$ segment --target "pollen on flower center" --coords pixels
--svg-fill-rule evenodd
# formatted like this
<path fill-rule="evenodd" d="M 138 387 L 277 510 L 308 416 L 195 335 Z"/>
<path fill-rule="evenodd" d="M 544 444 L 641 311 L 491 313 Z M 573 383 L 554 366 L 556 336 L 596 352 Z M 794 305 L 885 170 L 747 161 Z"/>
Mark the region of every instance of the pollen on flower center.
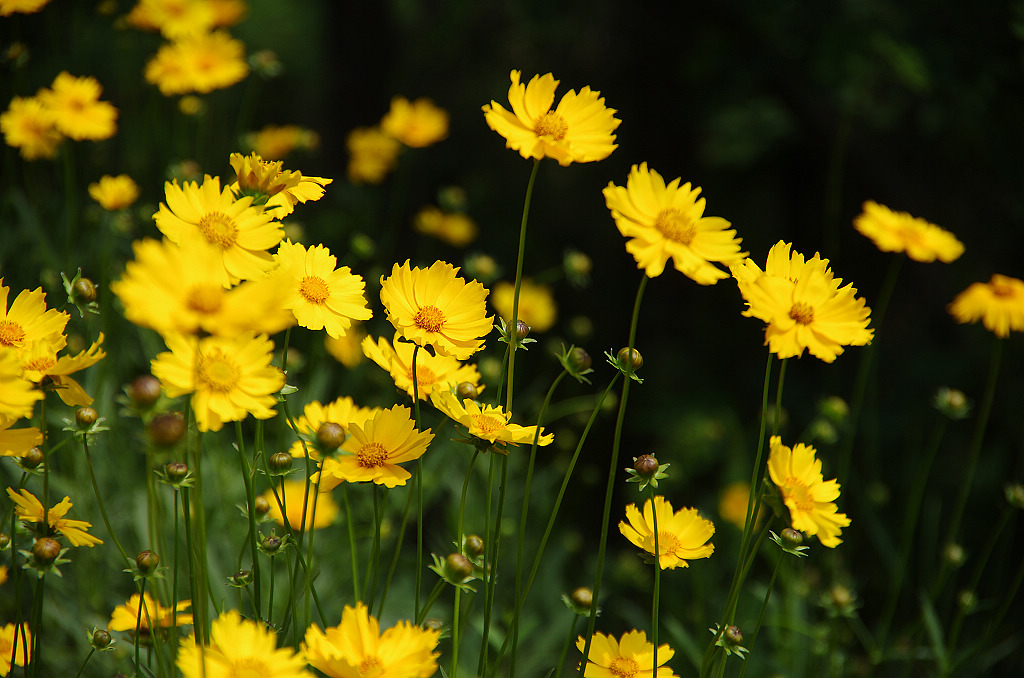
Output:
<path fill-rule="evenodd" d="M 789 317 L 799 323 L 805 325 L 810 325 L 814 320 L 814 311 L 813 307 L 802 302 L 796 302 L 791 308 L 789 312 Z"/>
<path fill-rule="evenodd" d="M 371 677 L 380 675 L 383 671 L 382 661 L 376 656 L 368 656 L 359 665 L 357 669 L 361 677 Z"/>
<path fill-rule="evenodd" d="M 227 355 L 219 349 L 213 349 L 208 353 L 200 356 L 197 372 L 198 381 L 215 391 L 228 392 L 235 388 L 240 377 L 240 371 L 236 363 Z"/>
<path fill-rule="evenodd" d="M 324 279 L 318 276 L 305 276 L 300 283 L 299 292 L 306 301 L 310 303 L 320 305 L 324 304 L 330 295 L 330 290 Z"/>
<path fill-rule="evenodd" d="M 238 230 L 233 220 L 221 212 L 209 212 L 200 219 L 198 227 L 203 236 L 212 244 L 217 245 L 226 249 L 237 243 Z"/>
<path fill-rule="evenodd" d="M 633 678 L 638 674 L 640 669 L 639 665 L 634 659 L 625 657 L 615 657 L 612 661 L 609 670 L 613 675 L 623 678 Z"/>
<path fill-rule="evenodd" d="M 796 504 L 798 509 L 803 512 L 809 512 L 814 510 L 815 504 L 807 486 L 800 480 L 792 477 L 788 477 L 785 482 L 785 486 L 782 491 L 787 499 L 792 499 Z"/>
<path fill-rule="evenodd" d="M 655 228 L 666 238 L 684 245 L 689 245 L 693 240 L 697 232 L 696 224 L 680 210 L 675 208 L 668 208 L 658 213 L 654 223 Z"/>
<path fill-rule="evenodd" d="M 999 280 L 993 280 L 991 283 L 992 292 L 994 296 L 1002 298 L 1008 298 L 1014 296 L 1014 293 L 1012 287 L 1004 282 Z"/>
<path fill-rule="evenodd" d="M 553 111 L 549 111 L 539 117 L 535 125 L 534 132 L 539 136 L 551 136 L 557 141 L 563 140 L 568 130 L 568 124 L 564 118 L 559 114 Z"/>
<path fill-rule="evenodd" d="M 485 437 L 506 428 L 505 423 L 494 417 L 486 415 L 473 415 L 472 419 L 474 426 L 478 428 Z"/>
<path fill-rule="evenodd" d="M 19 323 L 10 321 L 0 321 L 0 345 L 13 346 L 19 345 L 25 338 L 25 332 L 23 328 Z"/>
<path fill-rule="evenodd" d="M 416 374 L 417 380 L 417 384 L 420 389 L 431 386 L 438 381 L 437 375 L 430 369 L 424 366 L 417 366 Z"/>
<path fill-rule="evenodd" d="M 57 361 L 53 358 L 41 357 L 29 361 L 23 365 L 24 370 L 44 373 L 55 365 Z"/>
<path fill-rule="evenodd" d="M 676 534 L 666 531 L 659 531 L 658 536 L 659 555 L 670 554 L 676 553 L 680 546 L 680 541 Z M 653 536 L 651 546 L 653 547 Z"/>
<path fill-rule="evenodd" d="M 429 332 L 438 332 L 443 328 L 446 321 L 444 313 L 434 305 L 428 305 L 420 308 L 416 313 L 413 319 L 414 324 L 418 327 Z"/>
<path fill-rule="evenodd" d="M 213 314 L 220 310 L 223 302 L 224 291 L 222 287 L 218 286 L 200 284 L 192 287 L 186 295 L 186 304 L 189 309 L 198 313 L 209 314 Z"/>
<path fill-rule="evenodd" d="M 255 657 L 248 657 L 239 659 L 232 663 L 231 669 L 227 675 L 233 678 L 260 678 L 271 674 L 271 668 L 263 659 Z"/>
<path fill-rule="evenodd" d="M 380 442 L 370 442 L 363 445 L 356 454 L 357 461 L 358 465 L 364 468 L 375 468 L 383 465 L 386 461 L 388 457 L 388 451 Z"/>

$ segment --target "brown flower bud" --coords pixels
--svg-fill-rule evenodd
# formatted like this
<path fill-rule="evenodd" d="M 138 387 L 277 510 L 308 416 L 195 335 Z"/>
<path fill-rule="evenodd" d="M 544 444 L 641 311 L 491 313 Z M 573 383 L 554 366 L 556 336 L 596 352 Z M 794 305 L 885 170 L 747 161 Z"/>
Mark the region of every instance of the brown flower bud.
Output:
<path fill-rule="evenodd" d="M 479 556 L 483 554 L 485 549 L 485 545 L 484 541 L 480 536 L 473 534 L 466 536 L 465 543 L 466 550 L 471 554 L 475 556 Z"/>
<path fill-rule="evenodd" d="M 740 645 L 743 641 L 743 635 L 740 629 L 734 625 L 728 625 L 723 633 L 723 637 L 730 643 L 734 645 Z"/>
<path fill-rule="evenodd" d="M 177 443 L 185 435 L 186 425 L 183 415 L 179 412 L 169 412 L 155 416 L 147 425 L 147 431 L 152 442 L 160 447 L 169 447 Z"/>
<path fill-rule="evenodd" d="M 460 398 L 465 399 L 476 400 L 479 395 L 478 389 L 476 385 L 468 381 L 466 382 L 461 382 L 457 385 L 456 390 L 457 393 Z"/>
<path fill-rule="evenodd" d="M 82 277 L 75 281 L 72 287 L 72 295 L 75 300 L 84 303 L 90 303 L 96 301 L 98 296 L 96 285 L 90 279 Z"/>
<path fill-rule="evenodd" d="M 144 550 L 137 555 L 136 560 L 136 565 L 140 573 L 144 575 L 152 574 L 156 569 L 159 564 L 160 560 L 159 556 L 150 550 Z"/>
<path fill-rule="evenodd" d="M 638 475 L 644 478 L 652 478 L 657 472 L 659 468 L 659 461 L 651 454 L 644 454 L 634 459 L 634 469 Z"/>
<path fill-rule="evenodd" d="M 82 429 L 86 429 L 93 425 L 98 420 L 98 413 L 93 407 L 79 407 L 75 413 L 75 418 L 77 426 Z"/>
<path fill-rule="evenodd" d="M 270 511 L 270 503 L 264 496 L 257 496 L 254 501 L 254 507 L 255 511 L 258 516 L 264 516 Z"/>
<path fill-rule="evenodd" d="M 142 375 L 133 380 L 128 389 L 129 396 L 134 404 L 138 407 L 144 409 L 150 407 L 157 402 L 161 394 L 161 382 L 155 376 L 148 375 Z"/>
<path fill-rule="evenodd" d="M 447 556 L 445 563 L 448 571 L 452 579 L 461 580 L 471 576 L 473 573 L 473 564 L 467 557 L 459 553 L 452 553 Z"/>
<path fill-rule="evenodd" d="M 189 467 L 184 462 L 170 462 L 164 466 L 164 472 L 168 480 L 175 483 L 180 482 L 185 479 L 189 471 Z"/>
<path fill-rule="evenodd" d="M 277 452 L 268 458 L 268 466 L 271 474 L 277 475 L 286 472 L 291 468 L 293 461 L 292 456 L 286 452 Z"/>
<path fill-rule="evenodd" d="M 516 324 L 516 337 L 520 340 L 524 339 L 530 334 L 531 328 L 528 324 L 521 320 L 518 320 Z"/>
<path fill-rule="evenodd" d="M 110 645 L 111 641 L 110 633 L 104 629 L 94 629 L 90 636 L 90 645 L 97 650 L 101 650 Z"/>
<path fill-rule="evenodd" d="M 586 609 L 590 609 L 593 603 L 593 595 L 592 590 L 588 587 L 578 587 L 572 592 L 570 597 L 573 603 L 580 608 Z"/>
<path fill-rule="evenodd" d="M 43 452 L 40 447 L 34 447 L 30 449 L 22 456 L 21 461 L 22 466 L 27 469 L 35 469 L 43 463 L 45 459 Z"/>
<path fill-rule="evenodd" d="M 629 349 L 624 347 L 618 352 L 617 357 L 618 361 L 624 366 L 628 366 L 634 371 L 640 369 L 644 363 L 643 359 L 639 351 L 635 348 Z"/>
<path fill-rule="evenodd" d="M 787 546 L 792 547 L 800 546 L 804 542 L 804 537 L 802 533 L 792 528 L 785 528 L 780 532 L 780 537 Z"/>
<path fill-rule="evenodd" d="M 52 538 L 44 537 L 35 541 L 31 550 L 34 559 L 39 565 L 47 566 L 54 562 L 59 556 L 62 548 L 59 542 Z"/>
<path fill-rule="evenodd" d="M 334 422 L 323 422 L 317 430 L 317 441 L 322 453 L 328 454 L 338 448 L 345 441 L 346 435 L 344 427 Z"/>

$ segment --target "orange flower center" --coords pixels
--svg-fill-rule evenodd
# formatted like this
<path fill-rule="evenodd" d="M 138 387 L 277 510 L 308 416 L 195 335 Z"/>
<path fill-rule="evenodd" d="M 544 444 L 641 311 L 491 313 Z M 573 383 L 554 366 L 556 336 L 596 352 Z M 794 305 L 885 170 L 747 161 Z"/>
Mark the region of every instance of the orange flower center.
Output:
<path fill-rule="evenodd" d="M 208 354 L 201 354 L 198 365 L 197 376 L 199 383 L 211 390 L 221 392 L 228 392 L 235 388 L 240 376 L 240 371 L 236 363 L 227 355 L 218 348 L 214 348 Z"/>
<path fill-rule="evenodd" d="M 481 433 L 481 437 L 487 437 L 491 436 L 496 432 L 506 429 L 505 423 L 494 417 L 480 414 L 471 416 L 473 424 Z"/>
<path fill-rule="evenodd" d="M 809 325 L 813 323 L 814 319 L 814 309 L 809 305 L 802 302 L 797 302 L 790 308 L 789 317 L 799 323 L 805 325 Z"/>
<path fill-rule="evenodd" d="M 232 246 L 237 242 L 238 230 L 233 220 L 221 212 L 209 212 L 202 217 L 198 225 L 200 232 L 210 243 L 226 249 Z"/>
<path fill-rule="evenodd" d="M 550 136 L 557 141 L 561 141 L 565 136 L 568 130 L 568 124 L 564 118 L 559 114 L 553 111 L 548 111 L 537 119 L 534 130 L 538 136 Z"/>
<path fill-rule="evenodd" d="M 201 314 L 213 314 L 220 310 L 223 302 L 224 291 L 222 287 L 210 285 L 198 284 L 190 288 L 186 296 L 186 305 L 188 309 Z"/>
<path fill-rule="evenodd" d="M 1013 290 L 1011 286 L 1000 280 L 993 280 L 990 284 L 994 296 L 1002 298 L 1008 298 L 1013 296 Z"/>
<path fill-rule="evenodd" d="M 272 674 L 272 669 L 264 659 L 257 657 L 244 657 L 236 660 L 232 662 L 226 675 L 230 678 L 261 678 Z"/>
<path fill-rule="evenodd" d="M 57 363 L 55 357 L 40 357 L 28 361 L 23 366 L 24 371 L 34 371 L 46 374 L 45 373 Z"/>
<path fill-rule="evenodd" d="M 696 223 L 680 210 L 675 208 L 669 208 L 659 212 L 655 220 L 654 227 L 667 239 L 685 245 L 690 245 L 697 233 Z"/>
<path fill-rule="evenodd" d="M 301 295 L 307 302 L 317 305 L 323 305 L 330 296 L 330 290 L 325 280 L 318 276 L 305 276 L 300 283 L 299 291 Z"/>
<path fill-rule="evenodd" d="M 381 675 L 383 672 L 383 666 L 381 660 L 375 656 L 368 656 L 359 665 L 357 669 L 361 677 L 372 677 Z"/>
<path fill-rule="evenodd" d="M 658 531 L 658 543 L 659 551 L 658 555 L 668 555 L 675 554 L 681 546 L 679 538 L 673 533 L 665 531 Z M 652 549 L 653 547 L 653 535 L 652 537 Z"/>
<path fill-rule="evenodd" d="M 24 340 L 26 335 L 22 326 L 16 322 L 6 320 L 0 322 L 0 345 L 9 346 L 19 346 Z"/>
<path fill-rule="evenodd" d="M 625 657 L 615 657 L 612 661 L 609 670 L 613 675 L 623 678 L 633 678 L 639 673 L 640 669 L 639 665 L 634 659 Z"/>
<path fill-rule="evenodd" d="M 809 512 L 813 511 L 815 504 L 814 500 L 810 493 L 809 489 L 803 482 L 796 478 L 788 477 L 785 481 L 785 486 L 782 490 L 785 498 L 794 502 L 798 510 L 802 512 Z"/>
<path fill-rule="evenodd" d="M 433 386 L 437 382 L 438 378 L 436 374 L 426 366 L 417 366 L 416 373 L 417 381 L 417 385 L 421 394 L 424 393 L 425 389 Z"/>
<path fill-rule="evenodd" d="M 374 468 L 382 466 L 388 460 L 388 450 L 380 443 L 375 441 L 364 444 L 356 454 L 357 464 L 364 468 Z"/>
<path fill-rule="evenodd" d="M 414 316 L 413 321 L 416 326 L 428 332 L 438 332 L 443 328 L 446 321 L 444 313 L 439 309 L 431 304 L 420 308 Z"/>

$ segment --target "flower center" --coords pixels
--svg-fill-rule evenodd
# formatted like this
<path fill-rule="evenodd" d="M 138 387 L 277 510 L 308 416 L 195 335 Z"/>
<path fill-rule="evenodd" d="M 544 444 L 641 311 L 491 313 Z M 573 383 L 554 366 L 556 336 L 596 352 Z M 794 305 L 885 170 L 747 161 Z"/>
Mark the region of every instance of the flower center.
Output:
<path fill-rule="evenodd" d="M 658 539 L 659 555 L 664 555 L 675 554 L 678 550 L 680 546 L 680 540 L 675 534 L 665 531 L 658 531 Z M 652 548 L 653 546 L 653 536 L 652 538 Z"/>
<path fill-rule="evenodd" d="M 221 212 L 209 212 L 202 217 L 198 225 L 200 232 L 210 243 L 226 249 L 234 245 L 237 240 L 238 230 L 233 220 Z"/>
<path fill-rule="evenodd" d="M 357 669 L 360 676 L 365 677 L 380 676 L 383 672 L 383 668 L 381 660 L 375 656 L 368 656 L 359 665 Z"/>
<path fill-rule="evenodd" d="M 364 444 L 356 454 L 358 465 L 364 468 L 374 468 L 382 466 L 388 460 L 388 450 L 380 443 L 375 441 Z"/>
<path fill-rule="evenodd" d="M 220 310 L 223 302 L 223 297 L 224 291 L 222 287 L 210 285 L 198 284 L 192 287 L 186 295 L 186 305 L 189 310 L 202 314 L 213 314 Z"/>
<path fill-rule="evenodd" d="M 44 373 L 55 365 L 56 361 L 55 357 L 39 357 L 30 360 L 23 365 L 23 369 L 26 371 L 34 371 Z"/>
<path fill-rule="evenodd" d="M 421 395 L 424 391 L 424 387 L 430 388 L 437 382 L 438 378 L 436 374 L 426 366 L 417 366 L 416 372 L 417 382 Z"/>
<path fill-rule="evenodd" d="M 568 125 L 565 119 L 559 114 L 553 111 L 548 111 L 537 119 L 534 131 L 539 136 L 551 136 L 557 141 L 563 140 L 568 130 Z"/>
<path fill-rule="evenodd" d="M 797 509 L 802 512 L 809 512 L 813 511 L 815 503 L 811 495 L 808 487 L 800 480 L 789 476 L 785 481 L 783 492 L 785 498 L 795 502 Z"/>
<path fill-rule="evenodd" d="M 319 305 L 324 304 L 330 295 L 330 289 L 324 279 L 318 276 L 305 276 L 300 283 L 299 292 L 306 301 L 312 304 Z"/>
<path fill-rule="evenodd" d="M 0 322 L 0 345 L 9 346 L 19 346 L 24 340 L 26 335 L 24 330 L 20 323 L 5 320 Z"/>
<path fill-rule="evenodd" d="M 805 325 L 809 325 L 813 323 L 814 319 L 814 311 L 813 307 L 802 302 L 796 302 L 791 308 L 789 312 L 789 317 L 799 323 Z"/>
<path fill-rule="evenodd" d="M 623 678 L 632 678 L 638 674 L 640 669 L 639 665 L 634 659 L 625 657 L 615 657 L 612 661 L 609 670 L 613 675 Z"/>
<path fill-rule="evenodd" d="M 494 417 L 480 414 L 482 415 L 472 415 L 472 421 L 475 427 L 481 432 L 483 437 L 490 436 L 497 432 L 506 428 L 505 423 Z"/>
<path fill-rule="evenodd" d="M 1013 296 L 1013 291 L 1011 286 L 999 280 L 991 282 L 992 292 L 994 296 L 1002 298 L 1008 298 Z"/>
<path fill-rule="evenodd" d="M 261 678 L 265 676 L 272 675 L 272 670 L 265 660 L 257 657 L 247 657 L 233 661 L 227 674 L 228 678 Z"/>
<path fill-rule="evenodd" d="M 240 370 L 235 362 L 218 348 L 214 348 L 208 354 L 201 354 L 198 367 L 198 381 L 213 391 L 228 392 L 235 388 L 240 376 Z"/>
<path fill-rule="evenodd" d="M 428 305 L 420 308 L 415 315 L 413 319 L 414 324 L 418 327 L 429 332 L 439 332 L 444 326 L 446 319 L 442 311 L 433 305 Z"/>
<path fill-rule="evenodd" d="M 654 227 L 667 239 L 688 246 L 693 240 L 697 232 L 696 224 L 680 210 L 675 208 L 669 208 L 659 212 L 655 220 Z"/>

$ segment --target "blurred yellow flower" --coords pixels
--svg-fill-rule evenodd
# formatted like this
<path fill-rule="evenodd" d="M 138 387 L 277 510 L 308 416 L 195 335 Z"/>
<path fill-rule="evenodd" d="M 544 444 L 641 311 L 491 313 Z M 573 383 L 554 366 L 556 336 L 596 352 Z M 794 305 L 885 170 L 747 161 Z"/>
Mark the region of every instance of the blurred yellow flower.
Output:
<path fill-rule="evenodd" d="M 1024 280 L 998 274 L 994 274 L 988 283 L 973 283 L 956 297 L 947 309 L 959 323 L 975 323 L 980 319 L 986 329 L 994 333 L 998 337 L 1007 338 L 1010 331 L 1024 331 Z"/>
<path fill-rule="evenodd" d="M 0 416 L 11 418 L 15 420 L 32 416 L 35 402 L 44 399 L 44 393 L 35 387 L 35 384 L 22 376 L 22 363 L 18 352 L 14 349 L 0 346 Z"/>
<path fill-rule="evenodd" d="M 461 399 L 451 392 L 438 390 L 431 395 L 431 401 L 436 408 L 467 429 L 470 436 L 489 443 L 489 449 L 502 454 L 508 454 L 508 445 L 517 446 L 521 444 L 533 444 L 535 437 L 539 446 L 550 445 L 554 439 L 553 434 L 545 434 L 543 429 L 536 426 L 526 426 L 510 423 L 511 415 L 499 406 L 481 405 L 469 398 Z"/>
<path fill-rule="evenodd" d="M 64 517 L 73 506 L 68 496 L 45 512 L 41 501 L 25 488 L 17 492 L 13 488 L 7 487 L 7 493 L 16 506 L 15 511 L 17 517 L 25 522 L 38 524 L 46 522 L 48 527 L 41 531 L 45 534 L 52 534 L 54 530 L 64 536 L 73 547 L 84 546 L 92 547 L 104 542 L 100 539 L 89 534 L 87 530 L 93 526 L 89 522 L 69 519 Z"/>
<path fill-rule="evenodd" d="M 171 96 L 195 92 L 205 93 L 229 87 L 244 79 L 249 74 L 249 67 L 245 59 L 244 46 L 241 42 L 232 38 L 225 31 L 215 31 L 185 38 L 162 46 L 145 67 L 145 78 L 147 82 L 157 85 L 164 96 Z"/>
<path fill-rule="evenodd" d="M 70 317 L 67 313 L 46 308 L 45 294 L 40 287 L 33 291 L 21 290 L 8 309 L 9 287 L 3 285 L 4 278 L 0 278 L 0 349 L 6 347 L 14 350 L 19 356 L 37 342 L 42 342 L 52 345 L 55 352 L 66 345 L 64 330 Z"/>
<path fill-rule="evenodd" d="M 422 350 L 416 357 L 416 368 L 418 395 L 421 400 L 428 400 L 433 392 L 440 390 L 448 391 L 454 389 L 462 382 L 472 383 L 480 392 L 484 388 L 480 383 L 481 376 L 475 365 L 464 365 L 454 357 L 432 354 Z M 363 353 L 381 367 L 389 372 L 397 388 L 412 397 L 414 392 L 412 376 L 412 358 L 415 344 L 399 341 L 396 334 L 393 346 L 384 336 L 375 341 L 368 335 L 362 342 Z"/>
<path fill-rule="evenodd" d="M 98 182 L 92 183 L 88 186 L 88 193 L 104 210 L 113 211 L 123 209 L 131 205 L 139 198 L 139 187 L 129 175 L 122 174 L 117 176 L 106 175 L 100 178 Z"/>
<path fill-rule="evenodd" d="M 264 676 L 276 678 L 312 678 L 312 674 L 305 670 L 306 662 L 302 655 L 289 648 L 278 648 L 276 633 L 264 623 L 242 618 L 238 610 L 230 610 L 223 613 L 211 623 L 210 642 L 201 652 L 194 632 L 187 638 L 182 639 L 178 652 L 176 664 L 186 678 L 225 678 L 233 676 Z"/>
<path fill-rule="evenodd" d="M 963 244 L 951 233 L 923 219 L 912 216 L 905 212 L 895 212 L 886 206 L 867 200 L 863 205 L 863 212 L 854 219 L 853 224 L 857 231 L 871 239 L 882 252 L 906 252 L 908 257 L 920 262 L 931 262 L 937 259 L 945 263 L 949 263 L 959 258 L 964 250 Z"/>
<path fill-rule="evenodd" d="M 772 436 L 770 440 L 770 454 L 768 462 L 768 470 L 772 481 L 779 489 L 785 504 L 789 510 L 792 528 L 810 535 L 816 535 L 823 546 L 833 548 L 842 542 L 839 536 L 842 528 L 848 526 L 851 521 L 845 514 L 840 514 L 834 500 L 840 496 L 840 487 L 836 480 L 824 481 L 821 469 L 821 461 L 816 458 L 814 447 L 799 443 L 790 448 L 781 444 L 781 436 Z"/>
<path fill-rule="evenodd" d="M 658 645 L 658 666 L 657 673 L 653 670 L 654 652 L 654 645 L 647 641 L 645 632 L 634 630 L 622 635 L 618 641 L 612 636 L 597 632 L 593 635 L 584 673 L 584 678 L 677 678 L 670 668 L 663 665 L 674 656 L 674 650 L 667 644 Z M 585 638 L 579 635 L 576 645 L 578 650 L 583 653 L 586 643 Z"/>
<path fill-rule="evenodd" d="M 116 121 L 118 114 L 117 109 L 108 102 L 99 100 L 102 89 L 98 81 L 91 77 L 75 77 L 64 71 L 57 76 L 49 89 L 41 89 L 37 96 L 49 113 L 57 130 L 68 137 L 77 140 L 99 140 L 106 139 L 114 135 L 117 129 Z"/>
<path fill-rule="evenodd" d="M 476 239 L 478 230 L 475 222 L 462 212 L 455 212 L 447 213 L 434 206 L 425 206 L 414 216 L 413 227 L 417 232 L 435 237 L 456 247 L 464 247 Z"/>
<path fill-rule="evenodd" d="M 619 531 L 632 543 L 653 556 L 655 552 L 654 541 L 654 511 L 657 512 L 658 548 L 657 561 L 661 569 L 674 569 L 678 566 L 688 567 L 690 560 L 709 557 L 714 552 L 714 545 L 708 542 L 715 532 L 714 523 L 700 517 L 695 508 L 685 508 L 673 513 L 672 505 L 662 495 L 654 496 L 653 510 L 650 498 L 645 502 L 642 515 L 634 503 L 626 507 L 627 521 L 619 521 Z"/>
<path fill-rule="evenodd" d="M 639 268 L 646 271 L 648 276 L 655 277 L 662 273 L 669 258 L 673 260 L 675 268 L 701 285 L 710 285 L 728 277 L 728 273 L 715 266 L 715 262 L 727 265 L 739 264 L 747 254 L 740 251 L 740 240 L 728 221 L 720 217 L 704 216 L 705 198 L 698 198 L 701 188 L 692 188 L 689 182 L 679 186 L 680 177 L 666 185 L 662 177 L 643 163 L 632 168 L 624 188 L 610 183 L 603 191 L 607 205 L 621 234 L 628 239 L 626 249 L 636 260 Z"/>
<path fill-rule="evenodd" d="M 54 157 L 58 146 L 64 137 L 55 129 L 53 116 L 37 97 L 13 97 L 7 110 L 0 115 L 0 130 L 3 134 L 5 143 L 10 146 L 18 149 L 23 159 L 30 160 Z"/>
<path fill-rule="evenodd" d="M 315 441 L 321 425 L 325 423 L 337 424 L 346 430 L 353 424 L 361 425 L 381 412 L 382 408 L 371 408 L 358 406 L 351 397 L 343 396 L 323 406 L 319 401 L 313 401 L 305 406 L 303 413 L 295 422 L 297 433 L 308 441 Z M 304 458 L 306 453 L 301 442 L 296 440 L 289 451 L 295 458 Z M 314 445 L 308 443 L 305 448 L 312 459 L 319 460 L 321 456 Z"/>
<path fill-rule="evenodd" d="M 350 155 L 347 171 L 348 179 L 354 184 L 380 184 L 396 165 L 400 148 L 400 142 L 386 134 L 378 127 L 368 128 L 364 127 L 351 130 L 345 142 Z"/>
<path fill-rule="evenodd" d="M 287 125 L 281 126 L 269 125 L 256 132 L 246 135 L 245 144 L 251 151 L 267 160 L 281 160 L 295 149 L 308 150 L 319 147 L 321 137 L 314 131 L 294 125 Z"/>
<path fill-rule="evenodd" d="M 254 153 L 248 156 L 233 152 L 230 157 L 230 163 L 236 174 L 236 182 L 229 187 L 236 193 L 252 196 L 260 203 L 260 198 L 265 199 L 264 210 L 272 214 L 276 220 L 293 213 L 295 204 L 319 200 L 325 193 L 324 186 L 333 183 L 331 179 L 319 177 L 305 176 L 299 171 L 284 170 L 281 161 L 268 161 Z"/>
<path fill-rule="evenodd" d="M 73 356 L 62 356 L 58 358 L 52 344 L 44 341 L 36 342 L 22 356 L 23 377 L 35 383 L 41 383 L 45 377 L 52 383 L 62 401 L 69 406 L 88 406 L 94 401 L 70 375 L 91 366 L 107 355 L 100 347 L 104 340 L 104 335 L 101 331 L 97 340 L 87 349 Z"/>
<path fill-rule="evenodd" d="M 207 0 L 139 0 L 126 17 L 128 25 L 144 30 L 158 30 L 166 39 L 175 40 L 202 35 L 212 30 L 215 24 L 215 15 L 212 3 Z"/>
<path fill-rule="evenodd" d="M 363 360 L 362 342 L 368 334 L 362 328 L 362 324 L 354 321 L 345 334 L 338 337 L 325 336 L 325 346 L 328 353 L 345 367 L 350 369 L 360 364 Z"/>
<path fill-rule="evenodd" d="M 518 313 L 518 319 L 526 323 L 533 332 L 545 332 L 553 326 L 557 318 L 557 306 L 549 286 L 534 284 L 530 279 L 523 279 L 521 283 Z M 511 323 L 515 290 L 513 283 L 503 281 L 496 284 L 491 295 L 491 303 L 501 317 L 505 319 L 507 324 Z"/>
<path fill-rule="evenodd" d="M 14 623 L 9 623 L 0 629 L 0 676 L 7 676 L 14 665 L 25 666 L 31 659 L 31 649 L 33 645 L 32 635 L 25 623 L 16 627 Z"/>
<path fill-rule="evenodd" d="M 141 628 L 148 635 L 150 628 L 157 628 L 168 629 L 175 621 L 178 626 L 193 624 L 193 614 L 183 612 L 192 605 L 190 600 L 178 601 L 174 608 L 165 608 L 158 601 L 154 600 L 148 592 L 144 592 L 142 598 Z M 138 593 L 131 595 L 126 603 L 115 607 L 107 628 L 112 631 L 134 631 L 140 622 L 140 597 Z"/>
<path fill-rule="evenodd" d="M 721 493 L 718 506 L 719 515 L 725 520 L 735 525 L 742 530 L 745 526 L 747 509 L 750 495 L 748 482 L 742 481 L 738 481 L 728 484 Z"/>
<path fill-rule="evenodd" d="M 32 13 L 37 12 L 50 2 L 50 0 L 0 0 L 0 16 L 8 16 L 14 13 Z M 9 650 L 6 654 L 10 655 Z"/>
<path fill-rule="evenodd" d="M 514 70 L 510 74 L 511 82 L 508 97 L 512 111 L 509 111 L 493 100 L 482 108 L 488 126 L 506 139 L 506 147 L 518 151 L 522 157 L 539 159 L 550 156 L 563 166 L 576 162 L 598 161 L 608 157 L 616 147 L 614 131 L 621 121 L 613 117 L 616 111 L 605 107 L 599 92 L 591 90 L 587 85 L 577 94 L 574 89 L 565 94 L 555 109 L 551 110 L 558 81 L 550 73 L 543 76 L 535 75 L 526 86 L 520 83 L 520 71 Z"/>
<path fill-rule="evenodd" d="M 313 520 L 312 528 L 330 527 L 339 512 L 339 508 L 329 493 L 317 491 L 317 485 L 311 485 L 307 497 L 305 481 L 295 480 L 285 480 L 278 492 L 282 497 L 289 526 L 295 531 L 312 529 L 309 521 Z M 273 489 L 268 489 L 262 496 L 269 503 L 270 509 L 266 515 L 281 525 L 286 525 Z M 303 514 L 305 510 L 305 528 L 303 528 Z M 305 495 L 306 501 L 302 502 Z"/>
<path fill-rule="evenodd" d="M 412 102 L 401 96 L 392 98 L 390 110 L 381 120 L 380 127 L 384 133 L 396 139 L 408 147 L 421 148 L 429 146 L 446 138 L 448 133 L 449 119 L 448 113 L 435 105 L 429 98 L 419 98 Z"/>
<path fill-rule="evenodd" d="M 42 435 L 37 427 L 15 429 L 10 428 L 18 421 L 18 418 L 9 416 L 0 412 L 0 456 L 22 456 L 33 447 L 42 444 Z M 0 381 L 0 392 L 3 392 L 3 385 Z"/>

